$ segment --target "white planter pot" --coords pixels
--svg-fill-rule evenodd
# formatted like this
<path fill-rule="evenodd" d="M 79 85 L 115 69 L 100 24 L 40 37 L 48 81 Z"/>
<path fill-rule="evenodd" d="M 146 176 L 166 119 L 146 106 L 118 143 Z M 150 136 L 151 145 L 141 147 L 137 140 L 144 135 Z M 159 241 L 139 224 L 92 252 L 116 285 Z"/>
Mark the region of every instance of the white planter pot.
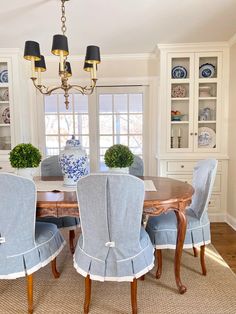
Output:
<path fill-rule="evenodd" d="M 19 168 L 16 170 L 16 174 L 23 177 L 33 180 L 33 178 L 37 170 L 36 169 L 38 168 Z"/>
<path fill-rule="evenodd" d="M 124 173 L 128 174 L 129 172 L 129 167 L 124 167 L 122 168 L 116 167 L 112 168 L 109 168 L 109 172 Z"/>

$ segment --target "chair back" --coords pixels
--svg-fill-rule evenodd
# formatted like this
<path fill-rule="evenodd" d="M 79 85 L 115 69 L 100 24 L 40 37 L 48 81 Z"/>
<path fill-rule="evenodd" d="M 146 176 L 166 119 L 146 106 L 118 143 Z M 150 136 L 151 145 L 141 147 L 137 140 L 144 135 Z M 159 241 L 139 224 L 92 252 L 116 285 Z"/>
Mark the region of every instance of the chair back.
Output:
<path fill-rule="evenodd" d="M 128 174 L 98 173 L 100 174 L 91 174 L 80 179 L 77 184 L 77 192 L 79 207 L 83 240 L 82 248 L 88 255 L 100 260 L 105 261 L 110 247 L 113 248 L 112 253 L 115 259 L 119 260 L 134 256 L 139 253 L 141 249 L 140 242 L 140 238 L 141 220 L 143 208 L 144 194 L 144 184 L 142 180 Z"/>
<path fill-rule="evenodd" d="M 34 183 L 32 180 L 11 174 L 7 173 L 0 173 L 0 268 L 3 267 L 2 262 L 4 263 L 4 257 L 20 254 L 23 251 L 27 251 L 31 249 L 35 246 L 35 225 L 36 203 L 36 188 Z"/>
<path fill-rule="evenodd" d="M 41 162 L 41 176 L 63 176 L 61 168 L 59 162 L 59 156 L 57 155 L 52 156 L 48 157 Z"/>
<path fill-rule="evenodd" d="M 194 193 L 190 207 L 194 212 L 196 216 L 197 216 L 200 220 L 203 215 L 206 210 L 207 210 L 213 187 L 215 179 L 217 169 L 218 161 L 214 159 L 209 159 L 205 160 L 200 160 L 194 168 L 193 177 L 193 181 Z"/>
<path fill-rule="evenodd" d="M 140 157 L 136 155 L 134 156 L 134 160 L 132 164 L 129 168 L 129 174 L 136 176 L 143 176 L 144 170 L 143 159 Z"/>

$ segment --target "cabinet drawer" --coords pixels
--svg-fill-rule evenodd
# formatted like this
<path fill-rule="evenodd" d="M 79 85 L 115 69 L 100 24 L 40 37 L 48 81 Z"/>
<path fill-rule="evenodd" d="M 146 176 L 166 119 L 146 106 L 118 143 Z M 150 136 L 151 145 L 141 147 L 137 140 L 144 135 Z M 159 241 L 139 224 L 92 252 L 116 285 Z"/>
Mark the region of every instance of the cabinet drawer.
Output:
<path fill-rule="evenodd" d="M 192 175 L 188 174 L 182 174 L 184 175 L 178 174 L 168 174 L 167 177 L 182 181 L 187 183 L 192 184 Z M 221 192 L 221 174 L 217 174 L 215 180 L 213 188 L 213 192 Z"/>
<path fill-rule="evenodd" d="M 220 195 L 214 195 L 214 193 L 211 197 L 211 198 L 208 204 L 208 211 L 213 213 L 214 212 L 220 212 L 221 210 L 221 200 Z"/>
<path fill-rule="evenodd" d="M 167 172 L 191 172 L 192 174 L 194 166 L 196 165 L 197 161 L 168 161 L 167 164 Z M 218 163 L 217 171 L 220 172 L 222 171 L 222 163 L 220 160 Z"/>

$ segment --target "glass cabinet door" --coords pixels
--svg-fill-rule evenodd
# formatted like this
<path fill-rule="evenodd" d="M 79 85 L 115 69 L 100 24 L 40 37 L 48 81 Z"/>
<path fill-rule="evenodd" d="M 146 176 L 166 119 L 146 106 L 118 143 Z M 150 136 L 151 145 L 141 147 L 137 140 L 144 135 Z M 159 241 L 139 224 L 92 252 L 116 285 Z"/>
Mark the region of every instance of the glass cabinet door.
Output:
<path fill-rule="evenodd" d="M 169 117 L 169 125 L 170 125 L 168 137 L 168 151 L 183 150 L 185 151 L 192 150 L 192 141 L 191 134 L 193 113 L 192 110 L 193 88 L 193 79 L 194 75 L 193 70 L 194 61 L 193 58 L 193 54 L 189 53 L 183 57 L 177 54 L 169 54 L 168 66 L 169 70 L 168 77 L 169 75 L 169 89 L 168 93 L 169 97 L 167 97 L 169 103 L 167 116 Z"/>
<path fill-rule="evenodd" d="M 0 151 L 6 151 L 11 149 L 11 128 L 10 130 L 11 123 L 10 112 L 9 91 L 8 70 L 8 63 L 6 60 L 5 62 L 0 60 Z"/>

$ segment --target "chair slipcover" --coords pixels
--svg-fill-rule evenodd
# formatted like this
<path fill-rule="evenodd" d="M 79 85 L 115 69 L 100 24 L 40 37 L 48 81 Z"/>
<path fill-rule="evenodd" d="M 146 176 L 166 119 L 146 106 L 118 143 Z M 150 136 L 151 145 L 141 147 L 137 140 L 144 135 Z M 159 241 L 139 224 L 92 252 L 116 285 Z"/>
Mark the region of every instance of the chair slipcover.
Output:
<path fill-rule="evenodd" d="M 140 156 L 135 155 L 134 158 L 134 160 L 132 164 L 129 168 L 129 174 L 136 176 L 143 176 L 144 171 L 144 167 L 142 158 L 138 157 Z"/>
<path fill-rule="evenodd" d="M 184 245 L 184 248 L 189 248 L 201 246 L 205 244 L 209 244 L 211 242 L 210 223 L 208 216 L 207 209 L 213 186 L 217 168 L 217 160 L 211 159 L 203 160 L 198 162 L 194 169 L 193 176 L 193 181 L 194 193 L 190 207 L 186 208 L 187 227 Z M 177 231 L 177 223 L 175 213 L 171 211 L 156 217 L 150 217 L 147 224 L 146 229 L 155 248 L 158 249 L 165 249 L 163 248 L 175 249 L 176 245 Z"/>
<path fill-rule="evenodd" d="M 98 174 L 92 174 L 81 179 L 77 184 L 77 194 L 79 206 L 82 233 L 77 244 L 74 256 L 74 266 L 79 273 L 85 277 L 89 274 L 91 279 L 102 281 L 130 281 L 141 276 L 152 268 L 154 264 L 153 248 L 147 233 L 141 226 L 141 218 L 143 209 L 144 193 L 144 185 L 143 181 L 133 176 L 126 174 L 111 174 L 102 173 Z"/>
<path fill-rule="evenodd" d="M 55 155 L 53 156 L 48 157 L 41 162 L 41 176 L 54 176 L 56 177 L 63 176 L 59 162 L 59 155 Z M 80 222 L 79 218 L 66 216 L 64 217 L 49 217 L 37 218 L 37 221 L 47 222 L 56 224 L 58 228 L 67 228 L 70 230 L 76 229 L 79 226 Z"/>
<path fill-rule="evenodd" d="M 64 239 L 55 225 L 47 223 L 35 223 L 36 209 L 36 187 L 32 180 L 7 173 L 1 173 L 0 176 L 0 260 L 0 279 L 13 279 L 31 274 L 51 261 L 60 253 L 65 244 Z"/>

